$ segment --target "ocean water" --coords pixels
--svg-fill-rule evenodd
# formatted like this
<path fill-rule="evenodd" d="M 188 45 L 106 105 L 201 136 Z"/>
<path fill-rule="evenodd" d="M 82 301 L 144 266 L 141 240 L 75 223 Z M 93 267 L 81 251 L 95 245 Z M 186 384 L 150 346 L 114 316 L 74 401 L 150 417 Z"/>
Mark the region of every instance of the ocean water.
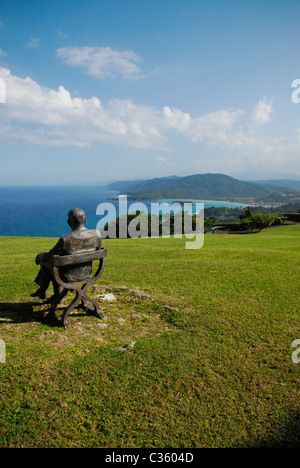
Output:
<path fill-rule="evenodd" d="M 118 215 L 119 200 L 110 200 L 117 197 L 117 192 L 101 187 L 89 187 L 0 187 L 0 236 L 46 237 L 58 237 L 70 231 L 67 221 L 67 214 L 73 208 L 77 207 L 81 208 L 85 211 L 87 219 L 86 227 L 94 230 L 99 222 L 101 224 L 112 219 L 112 213 L 104 213 L 106 217 L 95 214 L 99 204 L 106 202 L 113 204 Z M 223 202 L 204 201 L 205 207 L 216 206 L 229 206 L 233 208 L 243 206 L 238 204 L 231 204 Z M 149 214 L 151 211 L 151 201 L 142 202 L 147 207 Z M 170 204 L 174 200 L 165 200 L 163 201 Z M 128 207 L 134 202 L 128 201 Z M 195 206 L 196 201 L 193 201 Z"/>
<path fill-rule="evenodd" d="M 108 198 L 115 196 L 115 192 L 98 187 L 0 187 L 0 236 L 7 236 L 44 237 L 58 237 L 70 231 L 67 221 L 68 212 L 73 208 L 77 207 L 81 208 L 85 211 L 87 219 L 86 227 L 95 229 L 100 217 L 95 215 L 97 206 Z"/>

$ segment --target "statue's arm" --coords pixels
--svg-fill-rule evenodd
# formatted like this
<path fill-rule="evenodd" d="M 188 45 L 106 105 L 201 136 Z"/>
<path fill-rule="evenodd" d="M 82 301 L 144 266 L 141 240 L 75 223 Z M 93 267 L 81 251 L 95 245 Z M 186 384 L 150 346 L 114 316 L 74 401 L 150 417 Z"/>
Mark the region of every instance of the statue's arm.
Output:
<path fill-rule="evenodd" d="M 36 264 L 38 265 L 42 263 L 45 263 L 52 259 L 54 255 L 63 255 L 64 251 L 64 242 L 63 238 L 60 238 L 56 245 L 48 252 L 46 253 L 41 253 L 37 255 L 36 260 Z"/>

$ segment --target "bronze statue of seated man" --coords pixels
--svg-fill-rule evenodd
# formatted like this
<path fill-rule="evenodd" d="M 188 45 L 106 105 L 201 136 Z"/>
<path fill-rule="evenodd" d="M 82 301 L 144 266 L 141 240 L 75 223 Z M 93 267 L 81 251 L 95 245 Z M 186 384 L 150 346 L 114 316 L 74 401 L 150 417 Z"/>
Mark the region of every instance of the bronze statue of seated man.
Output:
<path fill-rule="evenodd" d="M 43 300 L 46 299 L 46 292 L 51 281 L 53 283 L 54 295 L 46 302 L 52 302 L 59 293 L 59 286 L 54 279 L 52 273 L 52 268 L 53 257 L 57 255 L 61 256 L 77 254 L 92 251 L 99 250 L 101 246 L 101 240 L 100 233 L 96 230 L 90 230 L 85 228 L 86 218 L 84 211 L 78 208 L 73 208 L 68 215 L 68 223 L 73 231 L 61 237 L 58 242 L 49 252 L 38 254 L 36 258 L 36 264 L 40 266 L 40 270 L 34 282 L 40 287 L 30 297 L 37 297 Z M 64 280 L 68 283 L 75 283 L 84 280 L 90 276 L 92 269 L 92 261 L 83 265 L 68 267 L 64 267 L 62 274 Z"/>

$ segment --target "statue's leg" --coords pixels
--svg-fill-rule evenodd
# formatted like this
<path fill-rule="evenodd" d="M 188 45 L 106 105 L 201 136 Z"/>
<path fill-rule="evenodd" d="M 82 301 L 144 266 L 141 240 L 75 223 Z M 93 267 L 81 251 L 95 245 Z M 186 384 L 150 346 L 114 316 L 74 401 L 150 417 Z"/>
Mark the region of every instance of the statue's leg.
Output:
<path fill-rule="evenodd" d="M 46 295 L 46 290 L 48 289 L 51 279 L 51 274 L 49 269 L 43 265 L 41 265 L 39 272 L 36 278 L 35 277 L 35 282 L 39 287 L 39 288 L 36 292 L 31 294 L 31 297 L 38 297 L 41 299 L 45 299 Z"/>
<path fill-rule="evenodd" d="M 52 280 L 53 285 L 54 295 L 56 297 L 60 295 L 63 290 L 63 287 L 58 285 L 55 280 Z"/>

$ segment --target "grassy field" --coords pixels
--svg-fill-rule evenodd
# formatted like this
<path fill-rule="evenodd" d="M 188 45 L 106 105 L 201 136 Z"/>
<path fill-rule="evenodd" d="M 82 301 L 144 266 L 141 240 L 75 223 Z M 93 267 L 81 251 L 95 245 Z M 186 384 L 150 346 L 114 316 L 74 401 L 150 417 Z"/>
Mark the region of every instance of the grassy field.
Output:
<path fill-rule="evenodd" d="M 0 238 L 0 338 L 6 343 L 6 363 L 0 363 L 0 447 L 100 447 L 129 448 L 262 447 L 300 447 L 299 365 L 292 362 L 292 342 L 300 337 L 299 304 L 300 226 L 283 226 L 252 235 L 205 235 L 204 248 L 197 250 L 185 250 L 184 239 L 125 239 L 107 240 L 102 243 L 108 247 L 107 263 L 99 285 L 91 289 L 93 297 L 111 291 L 117 300 L 101 304 L 106 317 L 101 320 L 78 309 L 69 318 L 70 330 L 52 326 L 45 317 L 49 307 L 29 298 L 35 287 L 33 280 L 38 270 L 34 262 L 36 253 L 49 250 L 54 245 L 55 239 L 15 238 Z M 121 348 L 128 343 L 134 343 L 130 348 Z"/>

